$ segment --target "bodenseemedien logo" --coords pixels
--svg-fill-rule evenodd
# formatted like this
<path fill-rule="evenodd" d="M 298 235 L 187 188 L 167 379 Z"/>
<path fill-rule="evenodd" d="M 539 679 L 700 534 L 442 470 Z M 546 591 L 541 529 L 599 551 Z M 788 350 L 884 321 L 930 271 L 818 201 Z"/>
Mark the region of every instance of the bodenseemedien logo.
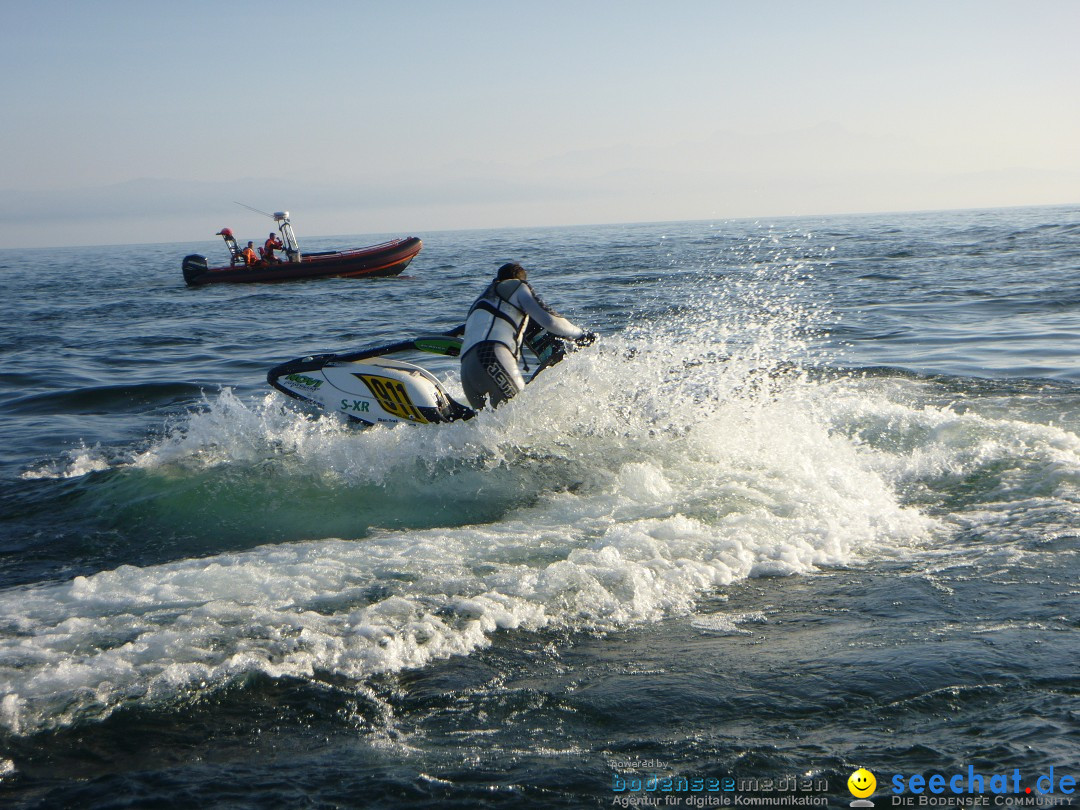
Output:
<path fill-rule="evenodd" d="M 874 774 L 865 768 L 859 768 L 850 775 L 847 783 L 850 793 L 857 799 L 848 805 L 853 808 L 874 807 L 874 803 L 867 799 L 875 792 L 877 784 Z"/>

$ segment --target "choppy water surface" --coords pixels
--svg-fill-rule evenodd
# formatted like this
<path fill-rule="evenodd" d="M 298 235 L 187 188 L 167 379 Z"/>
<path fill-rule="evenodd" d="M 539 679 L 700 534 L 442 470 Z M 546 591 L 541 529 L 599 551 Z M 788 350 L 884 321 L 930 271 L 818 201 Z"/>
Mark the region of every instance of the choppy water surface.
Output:
<path fill-rule="evenodd" d="M 887 777 L 917 773 L 1077 771 L 1080 376 L 1073 361 L 1080 322 L 1080 209 L 1054 208 L 916 215 L 420 234 L 426 246 L 403 278 L 184 288 L 178 262 L 188 251 L 221 252 L 214 243 L 0 253 L 8 315 L 0 329 L 4 354 L 0 465 L 0 794 L 12 807 L 610 806 L 620 778 L 818 779 L 833 803 L 847 803 L 846 776 L 861 765 Z M 362 430 L 288 401 L 265 386 L 266 369 L 291 357 L 455 326 L 495 268 L 511 258 L 529 266 L 538 293 L 604 339 L 543 375 L 512 403 L 465 424 Z M 431 357 L 424 361 L 459 392 L 453 361 Z M 310 248 L 378 242 L 377 236 L 310 241 Z"/>

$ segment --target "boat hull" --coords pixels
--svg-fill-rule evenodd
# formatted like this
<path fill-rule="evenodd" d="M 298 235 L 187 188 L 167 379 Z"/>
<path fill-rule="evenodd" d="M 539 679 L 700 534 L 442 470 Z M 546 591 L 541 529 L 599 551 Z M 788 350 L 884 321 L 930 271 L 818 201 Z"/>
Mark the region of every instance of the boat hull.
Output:
<path fill-rule="evenodd" d="M 205 257 L 191 254 L 183 260 L 184 280 L 192 287 L 215 283 L 241 283 L 274 282 L 327 277 L 377 277 L 398 275 L 406 268 L 422 247 L 422 241 L 414 236 L 368 247 L 339 251 L 304 254 L 300 262 L 286 262 L 275 264 L 260 264 L 249 267 L 243 266 L 207 267 Z"/>

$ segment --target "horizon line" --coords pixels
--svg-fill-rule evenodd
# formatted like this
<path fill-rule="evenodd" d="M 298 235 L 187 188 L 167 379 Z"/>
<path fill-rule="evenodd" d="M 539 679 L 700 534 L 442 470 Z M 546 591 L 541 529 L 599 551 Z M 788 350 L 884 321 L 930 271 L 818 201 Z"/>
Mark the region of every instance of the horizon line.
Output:
<path fill-rule="evenodd" d="M 1080 202 L 946 208 L 900 209 L 793 214 L 767 214 L 663 220 L 632 220 L 570 224 L 481 226 L 475 227 L 425 229 L 427 233 L 462 233 L 492 231 L 600 228 L 622 225 L 649 225 L 686 224 L 704 222 L 742 222 L 765 219 L 774 220 L 817 219 L 847 217 L 863 217 L 944 213 L 975 212 L 1062 208 L 1080 208 Z M 159 245 L 178 245 L 195 244 L 211 240 L 191 240 L 180 242 L 111 242 L 0 247 L 0 251 L 26 251 Z M 391 231 L 373 231 L 353 233 L 308 234 L 304 238 L 321 239 L 341 237 L 385 235 Z"/>

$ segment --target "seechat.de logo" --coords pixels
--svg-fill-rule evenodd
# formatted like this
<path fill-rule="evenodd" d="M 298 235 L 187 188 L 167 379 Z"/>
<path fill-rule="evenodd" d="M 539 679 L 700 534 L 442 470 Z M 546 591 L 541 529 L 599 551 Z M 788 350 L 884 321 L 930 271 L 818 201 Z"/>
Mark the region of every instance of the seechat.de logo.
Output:
<path fill-rule="evenodd" d="M 877 783 L 874 774 L 865 768 L 859 768 L 850 775 L 847 783 L 850 792 L 857 800 L 850 803 L 849 807 L 874 807 L 874 803 L 865 800 L 874 793 Z"/>

